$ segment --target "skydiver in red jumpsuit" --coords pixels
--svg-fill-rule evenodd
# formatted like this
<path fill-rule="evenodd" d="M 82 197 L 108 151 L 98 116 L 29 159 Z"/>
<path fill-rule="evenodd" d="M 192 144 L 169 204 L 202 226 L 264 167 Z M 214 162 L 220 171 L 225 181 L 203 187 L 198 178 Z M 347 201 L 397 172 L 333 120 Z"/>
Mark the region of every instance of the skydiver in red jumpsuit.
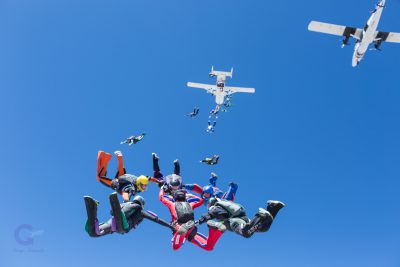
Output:
<path fill-rule="evenodd" d="M 197 232 L 197 228 L 194 223 L 194 209 L 201 206 L 204 201 L 202 198 L 192 195 L 186 195 L 185 191 L 181 190 L 176 191 L 173 197 L 165 192 L 168 189 L 164 186 L 160 191 L 159 196 L 159 200 L 168 207 L 172 218 L 171 223 L 176 229 L 172 240 L 173 242 L 173 250 L 178 250 L 183 244 L 186 239 L 203 249 L 208 251 L 212 250 L 215 244 L 223 232 L 219 230 L 217 226 L 213 226 L 211 220 L 209 224 L 209 238 Z"/>

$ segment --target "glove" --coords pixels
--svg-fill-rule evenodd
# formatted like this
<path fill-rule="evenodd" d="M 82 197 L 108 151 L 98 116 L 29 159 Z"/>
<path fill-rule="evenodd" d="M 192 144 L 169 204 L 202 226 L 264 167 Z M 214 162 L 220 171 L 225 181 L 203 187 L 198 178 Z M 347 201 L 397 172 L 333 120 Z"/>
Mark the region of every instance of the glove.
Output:
<path fill-rule="evenodd" d="M 115 190 L 117 190 L 119 187 L 119 183 L 118 179 L 113 179 L 111 182 L 111 188 Z"/>
<path fill-rule="evenodd" d="M 200 224 L 199 220 L 197 220 L 194 222 L 195 226 L 199 226 Z"/>
<path fill-rule="evenodd" d="M 128 193 L 129 195 L 129 200 L 130 200 L 132 196 L 136 194 L 136 190 L 132 187 L 133 188 L 130 188 Z"/>
<path fill-rule="evenodd" d="M 169 189 L 167 184 L 165 184 L 161 186 L 161 188 L 164 192 L 168 193 L 166 192 L 169 192 Z"/>

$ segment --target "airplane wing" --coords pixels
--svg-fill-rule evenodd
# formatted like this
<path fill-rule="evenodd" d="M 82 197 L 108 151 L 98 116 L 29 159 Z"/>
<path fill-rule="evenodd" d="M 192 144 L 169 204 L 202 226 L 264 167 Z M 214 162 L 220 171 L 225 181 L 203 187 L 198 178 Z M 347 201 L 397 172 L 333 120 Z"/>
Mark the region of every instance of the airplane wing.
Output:
<path fill-rule="evenodd" d="M 339 25 L 331 24 L 315 21 L 311 21 L 309 25 L 308 26 L 308 30 L 311 31 L 317 32 L 334 35 L 341 36 L 350 37 L 354 36 L 359 38 L 361 36 L 362 30 L 362 29 L 350 27 Z"/>
<path fill-rule="evenodd" d="M 217 88 L 217 86 L 215 85 L 206 84 L 196 83 L 188 82 L 187 85 L 188 87 L 204 89 L 211 93 L 213 93 Z"/>
<path fill-rule="evenodd" d="M 226 86 L 225 85 L 224 90 L 228 91 L 228 94 L 232 94 L 237 92 L 246 93 L 255 93 L 255 88 L 250 88 L 238 87 L 234 87 Z"/>
<path fill-rule="evenodd" d="M 382 41 L 396 43 L 400 43 L 400 33 L 388 32 L 376 32 L 375 40 L 376 39 L 382 39 Z"/>

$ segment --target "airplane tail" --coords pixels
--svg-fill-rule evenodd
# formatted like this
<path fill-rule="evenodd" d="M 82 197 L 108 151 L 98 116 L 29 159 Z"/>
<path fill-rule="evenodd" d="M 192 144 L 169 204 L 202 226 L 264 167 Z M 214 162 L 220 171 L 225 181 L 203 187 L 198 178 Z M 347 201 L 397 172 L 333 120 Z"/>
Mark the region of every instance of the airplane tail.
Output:
<path fill-rule="evenodd" d="M 210 77 L 213 77 L 221 75 L 232 78 L 233 72 L 233 67 L 232 67 L 230 72 L 222 71 L 218 71 L 214 70 L 214 68 L 212 65 L 211 72 L 209 74 Z"/>

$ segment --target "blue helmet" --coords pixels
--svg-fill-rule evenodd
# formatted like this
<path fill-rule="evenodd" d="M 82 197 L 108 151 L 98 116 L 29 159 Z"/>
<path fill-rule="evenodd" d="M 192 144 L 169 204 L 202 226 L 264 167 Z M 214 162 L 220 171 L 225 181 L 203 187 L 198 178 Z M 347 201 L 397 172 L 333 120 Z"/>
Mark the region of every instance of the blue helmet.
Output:
<path fill-rule="evenodd" d="M 203 198 L 208 199 L 213 196 L 214 192 L 214 189 L 212 185 L 207 185 L 203 187 L 202 190 L 203 190 L 202 195 Z M 207 197 L 204 196 L 204 194 L 209 194 L 209 196 Z"/>

